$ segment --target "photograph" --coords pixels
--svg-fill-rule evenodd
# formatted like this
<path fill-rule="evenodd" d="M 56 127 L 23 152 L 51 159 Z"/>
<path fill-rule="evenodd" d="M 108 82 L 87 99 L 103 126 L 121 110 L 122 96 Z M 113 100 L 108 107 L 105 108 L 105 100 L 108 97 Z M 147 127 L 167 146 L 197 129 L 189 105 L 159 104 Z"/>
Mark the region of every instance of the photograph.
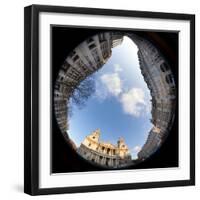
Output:
<path fill-rule="evenodd" d="M 25 59 L 24 106 L 26 123 L 24 129 L 24 192 L 33 195 L 106 191 L 194 185 L 195 181 L 195 93 L 195 70 L 194 66 L 195 54 L 195 16 L 191 14 L 185 14 L 108 9 L 37 5 L 32 5 L 25 8 L 25 20 L 24 25 Z"/>
<path fill-rule="evenodd" d="M 157 32 L 130 30 L 115 30 L 79 27 L 55 26 L 51 25 L 51 56 L 52 62 L 51 66 L 52 88 L 52 135 L 51 140 L 52 146 L 52 173 L 75 172 L 107 170 L 116 170 L 169 167 L 178 167 L 178 114 L 176 104 L 178 97 L 177 87 L 178 85 L 178 33 L 174 32 Z"/>

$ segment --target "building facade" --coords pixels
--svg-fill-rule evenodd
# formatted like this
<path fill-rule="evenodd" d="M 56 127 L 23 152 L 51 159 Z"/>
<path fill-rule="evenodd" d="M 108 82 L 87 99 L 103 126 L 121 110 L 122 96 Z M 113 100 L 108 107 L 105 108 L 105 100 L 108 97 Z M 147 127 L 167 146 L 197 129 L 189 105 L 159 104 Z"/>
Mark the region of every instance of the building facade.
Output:
<path fill-rule="evenodd" d="M 119 32 L 112 32 L 111 34 L 112 48 L 113 48 L 119 45 L 123 42 L 123 38 L 121 33 Z"/>
<path fill-rule="evenodd" d="M 162 140 L 162 138 L 160 134 L 160 129 L 156 127 L 153 127 L 150 132 L 149 131 L 148 137 L 145 143 L 142 148 L 142 149 L 138 154 L 138 158 L 142 159 L 143 160 L 147 158 L 151 155 L 158 149 L 161 144 Z"/>
<path fill-rule="evenodd" d="M 127 35 L 134 41 L 138 48 L 138 55 L 141 72 L 148 87 L 150 91 L 152 99 L 151 110 L 152 117 L 151 121 L 153 125 L 152 129 L 150 131 L 147 139 L 141 150 L 138 154 L 138 158 L 143 160 L 153 154 L 161 145 L 167 136 L 172 125 L 175 117 L 176 94 L 176 90 L 175 81 L 171 70 L 169 65 L 166 61 L 162 55 L 154 45 L 148 41 L 134 34 Z"/>
<path fill-rule="evenodd" d="M 77 150 L 78 154 L 80 155 L 87 160 L 97 165 L 98 165 L 109 168 L 117 168 L 126 166 L 130 164 L 131 164 L 131 156 L 128 147 L 125 143 L 125 141 L 121 138 L 117 141 L 117 145 L 114 145 L 109 142 L 104 142 L 100 141 L 100 131 L 101 130 L 97 129 L 85 138 L 78 149 Z"/>

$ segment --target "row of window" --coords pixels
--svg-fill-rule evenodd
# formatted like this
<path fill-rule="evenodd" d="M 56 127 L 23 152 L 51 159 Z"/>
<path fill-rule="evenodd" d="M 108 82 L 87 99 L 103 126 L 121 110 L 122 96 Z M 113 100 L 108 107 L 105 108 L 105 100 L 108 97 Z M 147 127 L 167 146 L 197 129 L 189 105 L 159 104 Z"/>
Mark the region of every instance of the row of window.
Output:
<path fill-rule="evenodd" d="M 174 80 L 172 74 L 167 74 L 169 75 L 166 75 L 165 79 L 168 84 L 174 84 Z M 160 67 L 161 71 L 164 72 L 168 71 L 170 69 L 168 64 L 166 64 L 165 62 L 161 64 Z M 152 69 L 152 74 L 155 78 L 156 77 L 160 75 L 159 71 L 154 67 Z"/>
<path fill-rule="evenodd" d="M 108 166 L 110 161 L 112 160 L 114 165 L 115 161 L 116 163 L 116 159 L 113 159 L 102 157 L 104 156 L 99 156 L 99 161 L 102 162 L 103 158 L 104 158 L 105 158 L 105 166 L 106 164 Z M 83 151 L 83 154 L 89 158 L 87 159 L 90 159 L 90 155 L 87 156 L 87 152 L 85 151 Z M 94 157 L 90 160 L 94 162 L 95 162 L 95 158 Z"/>
<path fill-rule="evenodd" d="M 100 35 L 99 33 L 99 39 L 101 43 L 103 41 L 106 40 L 105 36 L 102 32 Z"/>
<path fill-rule="evenodd" d="M 170 69 L 169 65 L 165 62 L 163 62 L 160 66 L 160 70 L 163 72 L 165 72 L 169 70 Z M 174 84 L 174 80 L 172 74 L 168 74 L 165 79 L 167 80 L 165 81 L 169 84 Z M 152 67 L 151 72 L 152 70 L 152 75 L 155 76 L 155 77 L 160 75 L 159 71 L 154 67 Z M 141 60 L 142 63 L 146 62 L 145 61 L 143 58 L 142 54 L 140 53 L 142 52 L 138 52 L 139 60 Z M 144 52 L 146 54 L 148 53 L 145 49 Z"/>
<path fill-rule="evenodd" d="M 116 165 L 116 159 L 105 158 L 105 165 L 107 166 L 111 165 L 111 162 L 114 163 L 112 165 Z M 103 158 L 101 155 L 99 158 L 100 162 L 104 159 Z M 91 161 L 95 162 L 95 159 L 93 158 L 92 157 Z"/>
<path fill-rule="evenodd" d="M 97 147 L 96 149 L 97 151 L 100 150 L 104 151 L 105 149 L 105 147 L 103 146 L 101 147 Z M 111 150 L 110 148 L 107 148 L 106 151 L 107 154 L 110 154 Z M 113 156 L 114 155 L 116 154 L 116 150 L 114 148 L 112 151 Z M 90 148 L 91 144 L 91 143 L 89 143 L 88 145 Z M 92 138 L 95 139 L 95 137 Z"/>

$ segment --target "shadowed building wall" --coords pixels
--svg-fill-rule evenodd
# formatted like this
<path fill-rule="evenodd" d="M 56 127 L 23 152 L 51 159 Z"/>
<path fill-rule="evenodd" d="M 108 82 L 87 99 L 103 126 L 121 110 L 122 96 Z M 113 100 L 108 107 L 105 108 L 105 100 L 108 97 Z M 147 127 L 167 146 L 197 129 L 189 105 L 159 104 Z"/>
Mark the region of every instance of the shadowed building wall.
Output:
<path fill-rule="evenodd" d="M 138 158 L 141 160 L 148 158 L 152 154 L 160 147 L 162 143 L 168 135 L 170 129 L 173 123 L 175 116 L 176 94 L 176 90 L 175 81 L 170 67 L 166 60 L 155 46 L 150 42 L 134 34 L 127 34 L 135 43 L 138 47 L 138 55 L 141 72 L 148 87 L 150 91 L 152 99 L 151 110 L 152 117 L 151 121 L 153 125 L 152 129 L 150 131 L 147 139 L 141 150 L 138 154 Z"/>

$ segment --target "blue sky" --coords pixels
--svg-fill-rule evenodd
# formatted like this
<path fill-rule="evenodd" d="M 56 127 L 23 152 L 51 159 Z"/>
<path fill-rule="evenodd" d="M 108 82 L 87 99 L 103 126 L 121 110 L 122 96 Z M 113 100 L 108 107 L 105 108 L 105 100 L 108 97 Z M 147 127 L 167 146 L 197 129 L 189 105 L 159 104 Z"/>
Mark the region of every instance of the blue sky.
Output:
<path fill-rule="evenodd" d="M 85 107 L 79 108 L 73 105 L 73 114 L 69 120 L 69 127 L 68 134 L 78 147 L 85 137 L 98 128 L 101 130 L 101 141 L 110 142 L 116 145 L 118 138 L 123 137 L 131 152 L 132 158 L 136 158 L 137 153 L 145 142 L 152 125 L 150 122 L 151 114 L 150 92 L 146 84 L 140 71 L 137 54 L 138 50 L 136 46 L 128 37 L 124 37 L 123 43 L 120 45 L 112 49 L 112 56 L 108 61 L 99 71 L 94 74 L 95 80 L 96 92 L 87 100 Z"/>

